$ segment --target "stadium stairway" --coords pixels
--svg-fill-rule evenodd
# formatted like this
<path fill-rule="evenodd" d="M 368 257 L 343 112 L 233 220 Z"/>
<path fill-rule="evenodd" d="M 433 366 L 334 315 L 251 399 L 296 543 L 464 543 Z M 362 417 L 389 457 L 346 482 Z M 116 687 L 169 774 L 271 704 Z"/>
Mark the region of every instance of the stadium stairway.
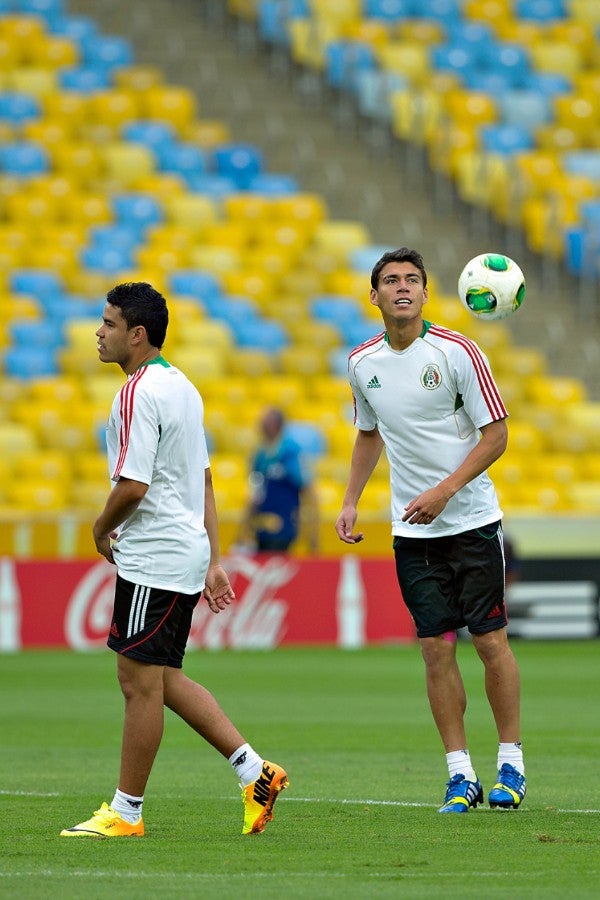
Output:
<path fill-rule="evenodd" d="M 264 149 L 269 171 L 290 173 L 305 189 L 325 197 L 332 218 L 364 222 L 375 243 L 389 247 L 405 244 L 419 248 L 445 294 L 455 293 L 457 275 L 465 261 L 483 250 L 503 250 L 516 258 L 526 273 L 528 285 L 527 306 L 507 323 L 517 343 L 539 347 L 547 354 L 556 375 L 584 377 L 591 400 L 600 398 L 600 315 L 597 310 L 599 298 L 591 295 L 586 284 L 569 275 L 555 261 L 531 254 L 520 235 L 506 232 L 481 210 L 461 203 L 451 185 L 432 173 L 417 149 L 394 141 L 384 129 L 376 129 L 359 119 L 349 103 L 312 77 L 291 67 L 285 60 L 266 54 L 259 44 L 250 22 L 228 15 L 225 1 L 198 3 L 194 0 L 151 0 L 131 6 L 114 0 L 68 0 L 69 13 L 93 17 L 105 33 L 127 35 L 132 42 L 138 63 L 159 66 L 170 82 L 191 88 L 197 96 L 203 118 L 226 121 L 236 139 L 254 144 Z"/>

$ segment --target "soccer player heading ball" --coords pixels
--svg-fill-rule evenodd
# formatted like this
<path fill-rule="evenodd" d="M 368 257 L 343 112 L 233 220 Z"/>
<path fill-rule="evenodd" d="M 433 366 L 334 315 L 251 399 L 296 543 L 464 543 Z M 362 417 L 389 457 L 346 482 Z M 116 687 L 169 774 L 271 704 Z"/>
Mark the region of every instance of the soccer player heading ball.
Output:
<path fill-rule="evenodd" d="M 485 687 L 498 732 L 497 779 L 487 798 L 491 807 L 518 808 L 526 791 L 520 735 L 520 682 L 518 668 L 507 639 L 501 511 L 487 468 L 504 453 L 507 443 L 506 410 L 491 373 L 487 359 L 475 343 L 459 333 L 423 319 L 423 309 L 428 299 L 427 274 L 420 253 L 403 247 L 384 254 L 371 271 L 370 302 L 380 310 L 386 330 L 352 351 L 349 358 L 349 378 L 355 401 L 356 437 L 342 510 L 336 522 L 337 535 L 348 545 L 363 540 L 363 533 L 355 530 L 359 499 L 384 447 L 389 461 L 392 502 L 392 531 L 397 573 L 403 598 L 414 620 L 425 664 L 428 699 L 446 754 L 449 779 L 441 813 L 465 812 L 483 802 L 483 789 L 471 760 L 465 733 L 466 694 L 456 657 L 456 642 L 447 639 L 447 633 L 466 626 L 485 670 Z"/>

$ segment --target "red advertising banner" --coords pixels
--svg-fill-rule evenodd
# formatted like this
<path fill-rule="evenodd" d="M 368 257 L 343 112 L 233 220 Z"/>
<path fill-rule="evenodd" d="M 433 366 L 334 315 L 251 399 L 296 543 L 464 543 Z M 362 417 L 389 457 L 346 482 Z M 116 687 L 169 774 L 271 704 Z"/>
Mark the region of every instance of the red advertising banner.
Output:
<path fill-rule="evenodd" d="M 348 555 L 338 559 L 302 559 L 278 555 L 268 556 L 235 555 L 226 559 L 225 564 L 236 594 L 236 601 L 226 610 L 215 616 L 201 600 L 195 614 L 189 646 L 212 648 L 267 649 L 283 644 L 324 643 L 356 648 L 370 643 L 414 640 L 414 626 L 400 595 L 393 559 L 371 559 Z M 110 625 L 116 569 L 102 558 L 96 561 L 16 561 L 7 557 L 0 559 L 0 653 L 33 647 L 69 647 L 75 650 L 88 650 L 104 646 Z"/>

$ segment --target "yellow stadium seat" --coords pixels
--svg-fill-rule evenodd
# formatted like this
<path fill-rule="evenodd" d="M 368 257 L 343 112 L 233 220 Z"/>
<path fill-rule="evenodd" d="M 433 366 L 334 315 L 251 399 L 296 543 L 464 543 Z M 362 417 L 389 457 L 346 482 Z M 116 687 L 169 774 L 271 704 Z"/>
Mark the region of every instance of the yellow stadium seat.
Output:
<path fill-rule="evenodd" d="M 237 479 L 240 482 L 245 482 L 248 476 L 249 465 L 249 461 L 245 453 L 216 453 L 211 456 L 211 470 L 213 477 L 219 482 L 228 481 Z"/>
<path fill-rule="evenodd" d="M 573 509 L 579 513 L 590 514 L 596 516 L 600 515 L 600 481 L 596 480 L 591 481 L 579 480 L 569 486 L 569 495 Z"/>
<path fill-rule="evenodd" d="M 423 139 L 427 139 L 430 165 L 436 170 L 456 177 L 464 153 L 479 151 L 479 137 L 477 129 L 466 122 L 461 123 L 437 121 L 429 128 L 426 119 L 420 126 L 417 121 L 417 127 L 422 128 Z"/>
<path fill-rule="evenodd" d="M 171 201 L 174 197 L 183 195 L 186 190 L 185 182 L 180 175 L 173 173 L 154 172 L 140 177 L 133 184 L 134 189 L 142 193 L 152 194 L 158 200 L 166 204 L 167 201 Z"/>
<path fill-rule="evenodd" d="M 240 249 L 231 246 L 215 245 L 208 245 L 204 246 L 198 246 L 190 250 L 190 264 L 193 268 L 204 269 L 211 273 L 222 277 L 227 273 L 235 272 L 239 276 L 243 268 L 242 253 Z M 241 285 L 236 292 L 242 292 Z"/>
<path fill-rule="evenodd" d="M 271 376 L 274 371 L 274 360 L 271 354 L 263 350 L 257 349 L 246 349 L 234 348 L 229 352 L 226 362 L 226 369 L 228 374 L 240 376 L 247 378 L 259 378 L 263 376 Z"/>
<path fill-rule="evenodd" d="M 188 125 L 183 127 L 181 134 L 183 139 L 197 145 L 203 149 L 212 150 L 219 146 L 232 142 L 233 138 L 229 126 L 224 121 L 216 120 L 201 119 L 192 122 Z"/>
<path fill-rule="evenodd" d="M 318 224 L 314 234 L 314 246 L 320 250 L 330 253 L 341 263 L 346 263 L 351 252 L 369 244 L 370 238 L 368 230 L 362 222 L 355 221 L 331 220 L 331 219 Z"/>
<path fill-rule="evenodd" d="M 499 357 L 496 364 L 499 371 L 504 375 L 513 375 L 525 379 L 533 375 L 545 375 L 547 368 L 548 362 L 544 352 L 534 347 L 518 346 L 507 347 Z"/>
<path fill-rule="evenodd" d="M 171 123 L 178 131 L 189 127 L 196 117 L 197 111 L 197 105 L 196 98 L 192 90 L 178 86 L 155 85 L 148 88 L 144 93 L 141 102 L 140 118 L 163 120 Z"/>
<path fill-rule="evenodd" d="M 225 357 L 221 348 L 207 345 L 201 347 L 197 345 L 189 344 L 172 348 L 169 352 L 169 361 L 176 367 L 181 369 L 193 384 L 201 390 L 201 385 L 204 380 L 219 378 L 225 373 Z"/>
<path fill-rule="evenodd" d="M 553 100 L 556 125 L 570 128 L 578 135 L 584 136 L 587 129 L 597 128 L 600 114 L 600 99 L 592 94 L 566 94 L 557 96 Z"/>
<path fill-rule="evenodd" d="M 178 225 L 184 226 L 199 232 L 207 227 L 216 223 L 218 218 L 218 208 L 216 202 L 211 198 L 198 194 L 183 194 L 173 196 L 165 201 L 165 209 L 168 220 Z"/>
<path fill-rule="evenodd" d="M 93 339 L 92 339 L 89 346 L 77 344 L 62 348 L 58 353 L 59 364 L 62 373 L 82 378 L 100 374 L 112 368 L 112 367 L 100 362 L 98 356 Z M 118 371 L 115 366 L 114 371 Z"/>
<path fill-rule="evenodd" d="M 590 452 L 577 455 L 577 461 L 580 468 L 580 479 L 587 481 L 596 481 L 600 482 L 600 452 Z"/>
<path fill-rule="evenodd" d="M 233 295 L 238 294 L 255 300 L 259 306 L 267 303 L 278 294 L 277 287 L 277 278 L 272 274 L 257 269 L 253 270 L 247 263 L 240 271 L 227 270 L 221 273 L 222 283 L 225 291 Z M 251 259 L 251 251 L 248 251 L 249 259 Z"/>
<path fill-rule="evenodd" d="M 66 487 L 54 481 L 46 480 L 41 480 L 32 482 L 24 481 L 13 482 L 5 488 L 8 505 L 17 509 L 26 510 L 30 512 L 56 512 L 64 509 L 67 503 L 67 494 Z"/>
<path fill-rule="evenodd" d="M 304 344 L 295 344 L 282 349 L 278 355 L 278 366 L 284 374 L 297 374 L 309 378 L 327 375 L 329 371 L 329 362 L 326 350 L 310 343 Z"/>
<path fill-rule="evenodd" d="M 520 507 L 539 514 L 543 514 L 566 511 L 572 508 L 571 495 L 573 489 L 564 485 L 553 481 L 536 481 L 534 482 L 524 482 L 519 485 L 517 492 Z"/>
<path fill-rule="evenodd" d="M 59 213 L 59 203 L 57 198 L 45 193 L 26 190 L 7 197 L 4 202 L 4 208 L 7 219 L 15 223 L 33 225 L 33 223 L 45 223 L 57 221 Z"/>
<path fill-rule="evenodd" d="M 255 247 L 249 247 L 245 255 L 250 265 L 254 268 L 278 279 L 291 272 L 298 255 L 292 250 L 283 246 L 271 245 L 260 245 Z"/>
<path fill-rule="evenodd" d="M 495 26 L 499 26 L 500 22 L 510 21 L 512 18 L 512 0 L 466 0 L 464 6 L 463 15 L 469 19 L 481 19 Z"/>
<path fill-rule="evenodd" d="M 511 452 L 516 452 L 534 455 L 541 452 L 544 447 L 544 438 L 537 428 L 526 421 L 511 418 L 509 425 L 508 447 Z"/>
<path fill-rule="evenodd" d="M 114 82 L 117 88 L 132 92 L 145 92 L 149 89 L 163 85 L 164 77 L 162 70 L 158 67 L 146 65 L 129 65 L 115 68 L 113 76 Z"/>
<path fill-rule="evenodd" d="M 590 21 L 584 22 L 567 17 L 567 18 L 549 22 L 547 32 L 548 38 L 569 44 L 580 49 L 585 72 L 588 67 L 593 68 L 597 43 L 593 25 Z M 579 73 L 574 73 L 576 79 Z"/>
<path fill-rule="evenodd" d="M 185 328 L 180 329 L 178 335 L 178 343 L 172 350 L 177 351 L 181 348 L 196 348 L 197 352 L 203 352 L 205 348 L 214 349 L 225 355 L 233 346 L 233 334 L 228 324 L 222 321 L 205 318 L 190 321 L 186 323 Z"/>
<path fill-rule="evenodd" d="M 87 123 L 89 111 L 89 95 L 67 91 L 57 91 L 42 97 L 42 104 L 46 118 L 64 124 L 71 133 L 81 128 Z"/>
<path fill-rule="evenodd" d="M 558 154 L 548 151 L 533 150 L 516 154 L 512 157 L 513 172 L 516 177 L 515 190 L 513 194 L 519 203 L 529 196 L 542 196 L 546 191 L 548 186 L 561 172 Z"/>
<path fill-rule="evenodd" d="M 301 375 L 288 372 L 275 375 L 271 378 L 258 380 L 254 393 L 254 397 L 263 406 L 279 406 L 286 411 L 294 410 L 297 405 L 305 399 L 306 394 L 304 381 Z"/>
<path fill-rule="evenodd" d="M 103 509 L 107 498 L 111 488 L 111 484 L 107 476 L 106 480 L 91 481 L 81 481 L 75 484 L 72 484 L 68 496 L 69 507 L 79 511 L 88 511 L 93 512 L 97 515 L 99 511 Z"/>
<path fill-rule="evenodd" d="M 377 49 L 377 56 L 382 68 L 388 72 L 406 76 L 414 86 L 425 84 L 431 72 L 429 49 L 427 45 L 406 40 L 391 40 L 386 44 Z"/>
<path fill-rule="evenodd" d="M 41 98 L 56 91 L 58 84 L 58 80 L 56 72 L 49 68 L 24 66 L 15 68 L 8 73 L 6 79 L 6 88 L 19 92 L 27 93 L 37 98 Z"/>
<path fill-rule="evenodd" d="M 576 455 L 567 453 L 550 453 L 541 455 L 536 461 L 532 475 L 534 480 L 538 480 L 563 484 L 572 483 L 578 479 L 581 468 Z"/>
<path fill-rule="evenodd" d="M 91 94 L 89 111 L 90 119 L 94 124 L 107 127 L 116 135 L 123 125 L 140 117 L 140 108 L 141 104 L 136 93 L 126 89 L 109 89 Z"/>
<path fill-rule="evenodd" d="M 344 488 L 343 484 L 334 479 L 328 478 L 325 476 L 319 476 L 315 482 L 315 490 L 320 513 L 325 518 L 330 518 L 333 522 L 339 514 L 343 500 Z"/>
<path fill-rule="evenodd" d="M 72 462 L 70 456 L 63 451 L 55 450 L 39 450 L 34 452 L 26 453 L 19 456 L 15 464 L 15 471 L 16 477 L 25 481 L 58 481 L 64 485 L 68 484 L 72 477 Z"/>
<path fill-rule="evenodd" d="M 526 384 L 526 394 L 531 401 L 539 405 L 560 406 L 571 403 L 579 403 L 587 399 L 587 388 L 581 379 L 574 377 L 542 375 L 528 377 Z"/>
<path fill-rule="evenodd" d="M 573 19 L 587 23 L 594 26 L 600 25 L 600 8 L 595 0 L 569 0 L 568 7 L 570 15 Z"/>
<path fill-rule="evenodd" d="M 485 92 L 455 88 L 447 93 L 444 99 L 446 110 L 450 117 L 458 123 L 465 122 L 471 125 L 479 126 L 498 121 L 498 112 L 495 100 L 491 95 Z"/>
<path fill-rule="evenodd" d="M 104 482 L 105 492 L 110 485 L 110 479 L 107 459 L 105 454 L 99 451 L 93 450 L 76 454 L 72 459 L 72 465 L 74 478 L 81 483 L 91 482 L 96 484 Z"/>
<path fill-rule="evenodd" d="M 545 37 L 528 45 L 528 50 L 534 67 L 537 71 L 558 73 L 571 78 L 584 67 L 584 56 L 580 46 L 569 41 L 563 40 L 553 40 Z"/>
<path fill-rule="evenodd" d="M 108 413 L 115 397 L 125 383 L 125 376 L 120 369 L 116 367 L 103 365 L 103 370 L 101 374 L 95 374 L 87 377 L 83 383 L 83 392 L 85 397 L 97 407 L 104 405 Z"/>
<path fill-rule="evenodd" d="M 271 204 L 271 215 L 273 220 L 296 223 L 301 225 L 308 224 L 315 227 L 327 218 L 328 212 L 325 200 L 319 194 L 305 193 L 299 193 L 273 198 Z"/>
<path fill-rule="evenodd" d="M 505 19 L 500 19 L 494 23 L 494 28 L 497 39 L 530 47 L 533 43 L 542 39 L 547 35 L 547 31 L 543 23 L 528 19 L 512 19 L 510 16 Z"/>
<path fill-rule="evenodd" d="M 328 352 L 340 346 L 342 342 L 339 330 L 329 322 L 306 319 L 288 321 L 284 320 L 287 331 L 293 341 L 302 347 L 304 351 L 311 351 L 313 355 L 319 355 L 326 368 L 321 367 L 318 371 L 327 371 L 327 358 Z"/>
<path fill-rule="evenodd" d="M 587 444 L 586 450 L 596 452 L 600 451 L 600 403 L 589 401 L 588 402 L 572 403 L 568 404 L 564 410 L 564 418 L 568 428 L 572 428 L 576 430 L 580 430 L 585 436 Z"/>
<path fill-rule="evenodd" d="M 66 221 L 78 223 L 88 226 L 106 224 L 112 221 L 114 217 L 110 199 L 106 194 L 82 191 L 76 191 L 65 199 L 62 205 Z"/>
<path fill-rule="evenodd" d="M 155 157 L 150 149 L 139 144 L 117 141 L 106 144 L 99 149 L 106 177 L 115 182 L 119 188 L 131 187 L 141 178 L 151 175 L 155 170 Z"/>
<path fill-rule="evenodd" d="M 65 376 L 53 376 L 33 380 L 27 387 L 27 395 L 35 401 L 42 401 L 50 403 L 69 403 L 82 397 L 82 385 L 80 380 Z"/>
<path fill-rule="evenodd" d="M 530 468 L 530 464 L 526 455 L 514 449 L 511 450 L 510 433 L 509 434 L 509 450 L 503 454 L 500 458 L 489 467 L 489 474 L 495 484 L 500 483 L 506 485 L 517 485 L 531 476 Z"/>
<path fill-rule="evenodd" d="M 231 221 L 235 221 L 250 222 L 253 226 L 258 222 L 271 219 L 272 213 L 272 202 L 270 198 L 259 194 L 252 193 L 246 194 L 238 193 L 225 197 L 223 204 L 223 210 L 227 219 Z"/>
<path fill-rule="evenodd" d="M 22 59 L 21 49 L 19 45 L 0 29 L 0 73 L 9 72 L 19 65 Z"/>
<path fill-rule="evenodd" d="M 28 424 L 24 424 L 18 421 L 14 421 L 6 422 L 0 421 L 0 457 L 8 461 L 14 461 L 24 454 L 33 452 L 39 447 L 35 431 Z"/>
<path fill-rule="evenodd" d="M 136 264 L 143 270 L 149 270 L 152 268 L 158 272 L 170 272 L 174 270 L 187 268 L 189 260 L 190 251 L 182 248 L 155 246 L 141 246 L 135 253 Z M 131 280 L 126 278 L 122 280 Z"/>

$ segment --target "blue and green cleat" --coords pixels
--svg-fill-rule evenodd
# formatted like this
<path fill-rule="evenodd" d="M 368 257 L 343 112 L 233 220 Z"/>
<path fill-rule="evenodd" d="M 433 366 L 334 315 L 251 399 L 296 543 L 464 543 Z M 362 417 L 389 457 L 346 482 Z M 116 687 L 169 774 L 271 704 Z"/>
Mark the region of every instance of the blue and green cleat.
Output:
<path fill-rule="evenodd" d="M 490 807 L 494 808 L 498 807 L 506 809 L 512 808 L 517 809 L 520 805 L 526 794 L 526 781 L 525 776 L 508 763 L 504 763 L 499 770 L 497 782 L 491 790 L 489 794 L 488 800 Z"/>
<path fill-rule="evenodd" d="M 461 774 L 456 774 L 448 781 L 446 794 L 443 805 L 437 810 L 441 813 L 464 813 L 468 812 L 470 807 L 477 807 L 477 805 L 483 803 L 483 793 L 481 783 L 477 780 L 473 782 L 468 780 Z"/>

